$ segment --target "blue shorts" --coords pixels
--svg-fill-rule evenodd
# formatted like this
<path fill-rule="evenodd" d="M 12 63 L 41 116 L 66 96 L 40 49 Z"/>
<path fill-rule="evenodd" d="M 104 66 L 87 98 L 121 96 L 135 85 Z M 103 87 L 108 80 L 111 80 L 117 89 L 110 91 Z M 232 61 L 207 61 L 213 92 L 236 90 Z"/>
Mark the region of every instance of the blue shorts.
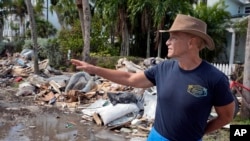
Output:
<path fill-rule="evenodd" d="M 153 128 L 152 128 L 148 136 L 147 141 L 170 141 L 170 140 L 166 138 L 161 135 Z M 202 141 L 202 139 L 201 139 L 197 141 Z"/>

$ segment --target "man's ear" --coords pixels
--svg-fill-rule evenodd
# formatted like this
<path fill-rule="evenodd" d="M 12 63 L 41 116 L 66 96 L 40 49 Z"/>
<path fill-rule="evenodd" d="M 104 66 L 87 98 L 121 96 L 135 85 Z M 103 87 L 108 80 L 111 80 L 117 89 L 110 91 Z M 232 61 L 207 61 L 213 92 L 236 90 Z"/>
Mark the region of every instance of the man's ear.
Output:
<path fill-rule="evenodd" d="M 188 45 L 188 46 L 192 46 L 195 42 L 195 38 L 191 38 L 190 40 L 189 38 Z"/>

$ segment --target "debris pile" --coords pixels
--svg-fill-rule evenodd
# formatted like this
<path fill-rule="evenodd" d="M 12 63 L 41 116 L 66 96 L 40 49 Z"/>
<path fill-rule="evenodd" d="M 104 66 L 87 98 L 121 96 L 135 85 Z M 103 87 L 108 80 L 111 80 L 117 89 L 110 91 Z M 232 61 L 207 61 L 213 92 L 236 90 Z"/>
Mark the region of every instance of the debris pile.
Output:
<path fill-rule="evenodd" d="M 14 82 L 19 82 L 18 91 L 14 94 L 17 96 L 30 96 L 34 97 L 34 104 L 42 106 L 50 105 L 51 106 L 56 106 L 62 109 L 74 109 L 82 112 L 82 119 L 88 121 L 94 121 L 97 125 L 109 127 L 107 128 L 118 132 L 124 132 L 129 133 L 133 136 L 146 137 L 153 123 L 156 103 L 156 91 L 155 87 L 144 89 L 135 88 L 114 83 L 98 76 L 94 76 L 82 71 L 80 72 L 68 73 L 57 71 L 48 65 L 49 60 L 44 60 L 39 62 L 39 69 L 44 75 L 35 75 L 32 62 L 29 57 L 32 52 L 28 50 L 18 54 L 14 54 L 13 56 L 0 60 L 0 84 L 2 87 L 10 84 Z M 150 58 L 146 59 L 139 65 L 127 60 L 126 58 L 122 58 L 117 61 L 116 69 L 135 73 L 146 69 L 164 60 L 160 58 Z"/>

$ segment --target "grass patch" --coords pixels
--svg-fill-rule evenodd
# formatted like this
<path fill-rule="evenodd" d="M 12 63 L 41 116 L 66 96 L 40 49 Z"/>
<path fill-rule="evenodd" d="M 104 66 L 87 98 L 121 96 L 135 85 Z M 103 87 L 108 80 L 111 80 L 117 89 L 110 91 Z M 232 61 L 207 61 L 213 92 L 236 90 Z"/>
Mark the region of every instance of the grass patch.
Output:
<path fill-rule="evenodd" d="M 209 134 L 207 134 L 203 137 L 202 141 L 230 141 L 230 134 L 229 129 L 225 129 L 223 128 L 221 129 L 220 129 L 216 131 Z"/>
<path fill-rule="evenodd" d="M 242 119 L 240 116 L 236 116 L 232 122 L 231 123 L 231 124 L 244 125 L 250 125 L 250 119 Z"/>
<path fill-rule="evenodd" d="M 222 128 L 212 133 L 208 134 L 207 134 L 203 137 L 203 141 L 230 141 L 230 129 L 226 129 Z M 237 116 L 236 116 L 232 122 L 229 124 L 234 125 L 250 125 L 250 119 L 242 119 L 239 115 Z"/>

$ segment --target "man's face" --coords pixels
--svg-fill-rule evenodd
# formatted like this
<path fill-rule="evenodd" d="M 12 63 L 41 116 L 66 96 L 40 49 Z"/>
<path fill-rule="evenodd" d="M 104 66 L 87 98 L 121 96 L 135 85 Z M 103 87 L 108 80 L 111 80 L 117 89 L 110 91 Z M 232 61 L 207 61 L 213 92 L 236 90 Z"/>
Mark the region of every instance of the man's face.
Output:
<path fill-rule="evenodd" d="M 170 58 L 179 58 L 183 56 L 187 53 L 188 49 L 189 42 L 192 38 L 191 35 L 181 32 L 170 32 L 170 36 L 166 43 L 166 44 L 168 47 L 168 52 L 167 56 Z"/>

